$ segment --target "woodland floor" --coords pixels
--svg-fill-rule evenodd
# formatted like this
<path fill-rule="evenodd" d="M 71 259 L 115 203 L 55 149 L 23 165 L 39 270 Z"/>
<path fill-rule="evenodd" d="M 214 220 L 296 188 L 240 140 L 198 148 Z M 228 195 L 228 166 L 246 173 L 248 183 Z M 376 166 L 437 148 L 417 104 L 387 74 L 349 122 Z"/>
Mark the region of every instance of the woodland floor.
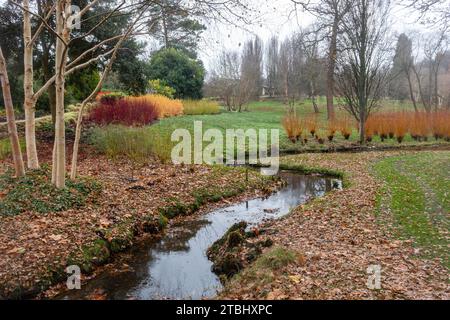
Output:
<path fill-rule="evenodd" d="M 163 165 L 155 162 L 133 171 L 129 161 L 113 162 L 83 147 L 84 152 L 80 160 L 80 176 L 91 176 L 102 185 L 103 189 L 96 203 L 87 203 L 83 208 L 45 214 L 27 212 L 11 217 L 0 217 L 0 297 L 25 297 L 32 296 L 58 281 L 64 279 L 64 270 L 70 259 L 80 256 L 86 258 L 86 248 L 94 260 L 98 258 L 89 246 L 101 240 L 126 239 L 124 246 L 129 247 L 142 232 L 142 227 L 146 221 L 152 220 L 158 222 L 160 218 L 160 209 L 177 204 L 193 203 L 197 194 L 204 190 L 209 190 L 211 197 L 216 196 L 214 202 L 226 202 L 243 198 L 258 197 L 276 187 L 270 181 L 251 172 L 247 183 L 245 170 L 241 168 L 234 168 L 195 166 L 181 166 Z M 49 162 L 51 150 L 49 145 L 40 145 L 42 163 Z M 0 174 L 4 173 L 11 164 L 0 161 Z M 134 175 L 135 181 L 129 179 Z"/>
<path fill-rule="evenodd" d="M 298 208 L 285 218 L 260 227 L 266 231 L 261 237 L 271 238 L 274 242 L 275 249 L 270 249 L 255 262 L 229 281 L 219 298 L 236 299 L 450 299 L 448 265 L 448 251 L 449 245 L 448 228 L 450 199 L 448 185 L 450 180 L 448 167 L 450 160 L 450 151 L 414 152 L 398 152 L 377 152 L 346 154 L 313 154 L 290 156 L 282 159 L 282 163 L 291 166 L 295 165 L 339 171 L 344 173 L 347 187 L 339 191 L 335 191 Z M 369 276 L 367 270 L 370 265 L 381 265 L 381 290 L 370 290 L 367 285 Z"/>

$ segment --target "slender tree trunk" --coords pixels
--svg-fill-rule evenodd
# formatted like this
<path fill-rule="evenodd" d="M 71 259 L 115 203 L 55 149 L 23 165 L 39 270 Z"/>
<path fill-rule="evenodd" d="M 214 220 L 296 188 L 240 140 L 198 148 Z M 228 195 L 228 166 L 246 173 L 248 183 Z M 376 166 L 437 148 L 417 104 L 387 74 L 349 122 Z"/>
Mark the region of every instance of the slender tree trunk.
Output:
<path fill-rule="evenodd" d="M 413 65 L 413 71 L 416 77 L 418 85 L 419 93 L 423 106 L 427 113 L 428 113 L 432 110 L 430 110 L 430 106 L 428 105 L 423 92 L 422 84 L 419 73 L 417 71 Z"/>
<path fill-rule="evenodd" d="M 440 105 L 439 86 L 439 76 L 440 62 L 439 60 L 436 64 L 436 67 L 434 71 L 434 88 L 435 106 L 435 111 L 437 111 Z M 436 57 L 436 61 L 438 58 L 439 57 Z"/>
<path fill-rule="evenodd" d="M 334 118 L 335 114 L 334 113 L 334 79 L 336 63 L 337 51 L 337 44 L 338 24 L 339 22 L 337 16 L 335 18 L 332 29 L 330 44 L 329 49 L 328 61 L 327 76 L 327 92 L 326 96 L 327 100 L 327 115 L 329 120 Z"/>
<path fill-rule="evenodd" d="M 366 135 L 365 130 L 367 118 L 367 106 L 368 102 L 367 89 L 367 76 L 368 72 L 367 59 L 367 41 L 368 33 L 367 26 L 368 22 L 367 11 L 367 4 L 365 0 L 361 1 L 361 26 L 360 41 L 361 47 L 359 51 L 359 64 L 360 62 L 359 70 L 358 83 L 359 105 L 360 131 L 360 143 L 365 145 L 366 139 Z"/>
<path fill-rule="evenodd" d="M 56 31 L 59 36 L 56 43 L 55 63 L 56 81 L 55 79 L 56 97 L 55 142 L 55 152 L 52 176 L 55 180 L 54 182 L 57 188 L 61 189 L 65 187 L 66 160 L 65 139 L 64 104 L 65 74 L 65 70 L 67 59 L 67 52 L 65 49 L 65 45 L 62 40 L 63 39 L 68 42 L 70 35 L 70 30 L 67 25 L 67 17 L 65 17 L 65 10 L 70 4 L 70 0 L 58 0 L 56 8 Z"/>
<path fill-rule="evenodd" d="M 419 111 L 417 105 L 416 98 L 415 100 L 414 92 L 412 84 L 410 72 L 409 71 L 405 74 L 407 74 L 407 77 L 409 89 L 411 100 L 412 100 L 415 111 L 416 112 L 418 112 Z"/>
<path fill-rule="evenodd" d="M 316 97 L 315 85 L 314 81 L 311 81 L 310 85 L 311 87 L 311 98 L 314 110 L 315 113 L 318 114 L 320 112 L 317 104 Z"/>
<path fill-rule="evenodd" d="M 42 43 L 43 52 L 41 60 L 42 65 L 44 84 L 48 81 L 53 77 L 53 73 L 51 69 L 49 64 L 50 60 L 49 59 L 50 55 L 49 48 L 46 44 Z M 56 93 L 54 84 L 50 85 L 47 91 L 49 99 L 49 107 L 51 112 L 52 118 L 52 123 L 55 124 L 56 112 Z"/>
<path fill-rule="evenodd" d="M 435 65 L 433 61 L 430 61 L 429 71 L 428 88 L 428 104 L 430 108 L 430 110 L 433 104 L 433 75 L 435 67 Z"/>
<path fill-rule="evenodd" d="M 11 147 L 16 176 L 19 177 L 25 175 L 25 171 L 22 153 L 16 125 L 14 111 L 9 82 L 6 62 L 0 46 L 0 77 L 2 88 L 3 96 L 7 119 L 8 127 L 8 131 L 10 139 Z"/>
<path fill-rule="evenodd" d="M 35 126 L 35 108 L 36 102 L 34 98 L 33 83 L 34 76 L 33 71 L 33 50 L 31 26 L 31 20 L 30 13 L 26 11 L 29 10 L 29 0 L 24 0 L 23 3 L 24 10 L 23 11 L 23 25 L 24 47 L 24 100 L 25 122 L 25 133 L 28 169 L 39 169 L 39 164 L 37 152 Z"/>
<path fill-rule="evenodd" d="M 82 124 L 84 110 L 86 105 L 96 97 L 98 93 L 101 89 L 105 80 L 108 76 L 111 70 L 113 64 L 116 59 L 117 55 L 117 51 L 122 44 L 125 38 L 125 36 L 117 44 L 111 58 L 100 79 L 96 87 L 90 95 L 83 101 L 78 114 L 77 122 L 76 126 L 75 139 L 73 149 L 71 167 L 71 172 L 70 176 L 71 180 L 75 180 L 77 176 L 78 161 L 79 145 L 81 136 Z"/>
<path fill-rule="evenodd" d="M 166 12 L 166 8 L 164 6 L 162 12 L 163 30 L 164 28 L 163 32 L 164 36 L 165 47 L 167 50 L 170 46 L 168 31 L 167 20 Z"/>

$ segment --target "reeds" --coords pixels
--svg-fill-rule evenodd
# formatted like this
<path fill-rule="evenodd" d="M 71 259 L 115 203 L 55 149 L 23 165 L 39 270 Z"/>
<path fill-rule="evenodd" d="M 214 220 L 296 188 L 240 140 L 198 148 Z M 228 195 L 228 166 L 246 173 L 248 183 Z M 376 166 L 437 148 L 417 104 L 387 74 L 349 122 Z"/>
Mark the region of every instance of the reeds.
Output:
<path fill-rule="evenodd" d="M 296 142 L 301 140 L 302 133 L 303 131 L 302 124 L 300 118 L 294 113 L 296 112 L 289 112 L 282 120 L 282 124 L 289 139 L 292 143 L 296 143 Z"/>

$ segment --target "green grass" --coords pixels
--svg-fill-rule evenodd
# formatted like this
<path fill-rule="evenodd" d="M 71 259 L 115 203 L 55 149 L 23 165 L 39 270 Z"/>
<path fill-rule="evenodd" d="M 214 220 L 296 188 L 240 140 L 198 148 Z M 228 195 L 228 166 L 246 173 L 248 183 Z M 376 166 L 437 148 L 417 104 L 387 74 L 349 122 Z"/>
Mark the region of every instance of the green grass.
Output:
<path fill-rule="evenodd" d="M 183 100 L 184 114 L 187 115 L 196 115 L 215 114 L 219 114 L 221 111 L 220 105 L 217 102 L 204 99 L 202 100 Z"/>
<path fill-rule="evenodd" d="M 61 190 L 56 189 L 51 183 L 51 174 L 49 166 L 43 166 L 42 169 L 29 171 L 25 177 L 18 178 L 14 178 L 11 171 L 0 176 L 0 206 L 0 216 L 14 216 L 29 211 L 45 214 L 52 212 L 64 211 L 73 208 L 79 208 L 83 207 L 91 196 L 94 197 L 100 192 L 101 186 L 96 182 L 90 179 L 86 179 L 82 178 L 75 182 L 69 180 L 65 189 Z"/>
<path fill-rule="evenodd" d="M 281 121 L 287 111 L 287 106 L 278 101 L 261 101 L 249 103 L 248 111 L 239 113 L 223 111 L 219 114 L 213 115 L 190 115 L 170 118 L 161 120 L 160 122 L 150 127 L 150 131 L 155 135 L 170 136 L 175 129 L 188 129 L 193 137 L 194 121 L 201 121 L 203 125 L 203 130 L 212 129 L 218 129 L 225 133 L 226 129 L 280 129 L 280 151 L 286 153 L 304 151 L 327 150 L 331 148 L 336 148 L 357 143 L 359 136 L 356 127 L 353 130 L 350 141 L 346 141 L 339 132 L 332 143 L 327 142 L 323 146 L 309 135 L 309 141 L 305 146 L 300 143 L 293 144 L 288 138 L 281 124 Z M 313 107 L 308 99 L 296 105 L 297 113 L 301 118 L 305 118 L 313 113 Z M 412 108 L 406 103 L 403 104 L 391 101 L 385 101 L 383 111 L 398 110 L 409 110 Z M 324 98 L 319 98 L 319 104 L 320 112 L 317 117 L 322 126 L 326 129 L 327 117 Z M 389 139 L 382 143 L 379 137 L 375 137 L 372 143 L 381 146 L 398 146 L 399 144 L 393 139 Z M 408 134 L 404 140 L 403 145 L 415 145 L 419 144 L 423 145 L 436 143 L 432 141 L 420 143 L 414 141 Z M 337 107 L 336 113 L 338 117 L 347 115 L 347 112 Z M 320 132 L 325 132 L 324 128 Z"/>
<path fill-rule="evenodd" d="M 401 239 L 412 239 L 417 246 L 422 249 L 424 256 L 431 257 L 438 257 L 446 267 L 450 267 L 448 248 L 449 243 L 447 234 L 450 230 L 448 215 L 450 211 L 450 152 L 423 152 L 418 154 L 388 158 L 379 162 L 374 166 L 375 172 L 385 183 L 384 195 L 380 196 L 378 203 L 379 207 L 383 204 L 387 204 L 393 216 L 396 230 Z M 377 209 L 381 212 L 382 208 Z"/>
<path fill-rule="evenodd" d="M 158 157 L 161 161 L 169 161 L 171 154 L 171 145 L 170 136 L 161 134 L 157 132 L 152 132 L 146 127 L 141 127 L 137 128 L 115 125 L 110 125 L 105 127 L 95 127 L 90 133 L 90 142 L 97 150 L 111 158 L 116 159 L 122 157 L 126 157 L 138 163 L 143 163 L 152 156 Z"/>
<path fill-rule="evenodd" d="M 281 247 L 276 247 L 263 254 L 252 264 L 247 268 L 230 279 L 225 288 L 225 292 L 232 291 L 234 287 L 238 287 L 243 284 L 250 283 L 254 284 L 257 287 L 272 283 L 274 279 L 274 272 L 278 271 L 291 264 L 297 264 L 299 254 L 291 250 Z M 262 291 L 261 294 L 265 294 Z"/>

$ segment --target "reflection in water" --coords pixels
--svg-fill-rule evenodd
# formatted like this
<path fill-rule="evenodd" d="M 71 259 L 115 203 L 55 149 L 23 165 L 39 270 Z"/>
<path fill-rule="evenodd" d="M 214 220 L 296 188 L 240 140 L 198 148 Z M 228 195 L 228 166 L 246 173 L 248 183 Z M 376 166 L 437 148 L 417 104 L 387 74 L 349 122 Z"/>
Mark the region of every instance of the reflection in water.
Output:
<path fill-rule="evenodd" d="M 236 222 L 246 221 L 250 224 L 258 224 L 268 219 L 275 219 L 283 216 L 299 205 L 314 197 L 320 197 L 337 186 L 340 187 L 340 182 L 333 179 L 315 176 L 304 176 L 286 172 L 280 174 L 289 183 L 286 187 L 266 199 L 258 199 L 216 210 L 195 221 L 186 221 L 172 227 L 162 240 L 148 244 L 140 248 L 133 249 L 127 262 L 131 271 L 117 274 L 106 272 L 83 286 L 82 290 L 72 291 L 57 298 L 66 299 L 82 299 L 87 298 L 94 292 L 100 290 L 110 299 L 198 299 L 214 296 L 221 287 L 221 283 L 217 277 L 211 270 L 212 264 L 205 255 L 209 246 L 217 240 Z"/>

